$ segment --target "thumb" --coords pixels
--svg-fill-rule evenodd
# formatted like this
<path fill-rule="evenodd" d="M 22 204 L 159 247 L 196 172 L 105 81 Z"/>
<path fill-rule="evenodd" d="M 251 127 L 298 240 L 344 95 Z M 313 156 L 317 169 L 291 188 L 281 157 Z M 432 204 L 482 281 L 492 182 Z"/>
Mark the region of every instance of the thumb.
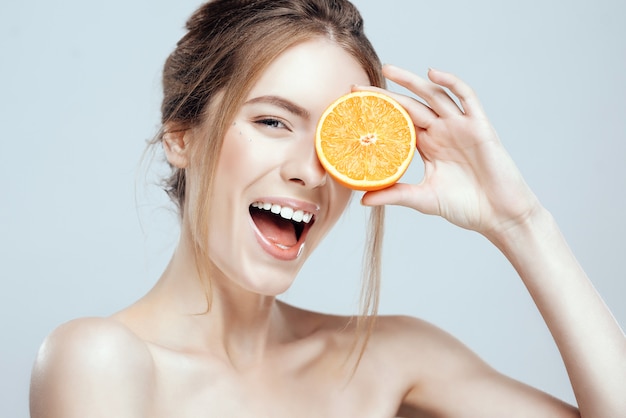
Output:
<path fill-rule="evenodd" d="M 361 199 L 361 203 L 366 206 L 392 205 L 405 206 L 426 214 L 434 214 L 438 213 L 438 201 L 433 190 L 424 183 L 414 185 L 403 183 L 397 183 L 384 189 L 366 192 Z"/>

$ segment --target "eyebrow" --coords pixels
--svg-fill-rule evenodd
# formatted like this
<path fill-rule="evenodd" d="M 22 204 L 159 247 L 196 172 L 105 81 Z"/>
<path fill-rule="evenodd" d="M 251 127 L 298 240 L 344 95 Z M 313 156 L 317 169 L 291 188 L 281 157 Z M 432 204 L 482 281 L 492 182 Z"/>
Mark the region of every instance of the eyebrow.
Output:
<path fill-rule="evenodd" d="M 267 96 L 262 96 L 251 99 L 246 102 L 245 105 L 259 103 L 264 103 L 276 106 L 282 108 L 291 113 L 299 117 L 306 119 L 310 119 L 310 114 L 307 110 L 300 106 L 286 99 L 279 96 L 269 95 L 265 95 Z"/>

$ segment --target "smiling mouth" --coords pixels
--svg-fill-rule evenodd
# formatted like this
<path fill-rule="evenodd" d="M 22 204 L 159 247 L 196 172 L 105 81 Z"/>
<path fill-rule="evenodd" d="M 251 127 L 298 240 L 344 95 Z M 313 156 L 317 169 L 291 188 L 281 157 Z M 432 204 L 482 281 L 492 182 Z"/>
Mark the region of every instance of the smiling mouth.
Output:
<path fill-rule="evenodd" d="M 264 236 L 266 240 L 282 250 L 288 250 L 304 242 L 307 234 L 315 220 L 312 213 L 288 206 L 283 206 L 269 202 L 256 201 L 250 205 L 249 210 L 252 219 L 260 233 Z"/>

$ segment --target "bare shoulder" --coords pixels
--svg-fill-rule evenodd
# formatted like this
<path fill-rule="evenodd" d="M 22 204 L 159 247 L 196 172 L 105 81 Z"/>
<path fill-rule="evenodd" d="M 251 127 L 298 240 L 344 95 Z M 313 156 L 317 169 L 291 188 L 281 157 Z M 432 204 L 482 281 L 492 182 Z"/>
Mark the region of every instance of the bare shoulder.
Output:
<path fill-rule="evenodd" d="M 419 354 L 423 356 L 443 358 L 447 361 L 454 359 L 481 367 L 487 366 L 479 357 L 460 341 L 449 333 L 427 321 L 409 316 L 381 316 L 377 321 L 373 338 L 386 352 L 389 348 L 397 349 L 405 348 L 412 355 Z"/>
<path fill-rule="evenodd" d="M 462 343 L 447 332 L 424 320 L 409 316 L 396 315 L 398 316 L 376 316 L 367 345 L 364 361 L 383 362 L 391 367 L 397 362 L 399 368 L 414 375 L 414 370 L 419 369 L 421 376 L 431 368 L 438 373 L 442 370 L 435 362 L 452 365 L 458 371 L 460 366 L 486 369 L 488 367 L 483 361 Z M 335 340 L 345 349 L 353 348 L 355 339 L 364 337 L 357 334 L 369 332 L 365 329 L 357 331 L 357 319 L 349 316 L 322 314 L 282 304 L 282 308 L 288 311 L 291 324 L 297 327 L 297 334 L 304 336 L 314 335 Z"/>
<path fill-rule="evenodd" d="M 464 344 L 449 333 L 427 321 L 409 316 L 382 316 L 377 319 L 375 327 L 370 340 L 372 353 L 378 358 L 384 359 L 387 364 L 394 364 L 405 377 L 415 385 L 420 385 L 425 381 L 430 382 L 435 378 L 439 378 L 447 373 L 454 374 L 465 373 L 469 374 L 488 373 L 493 371 L 483 360 Z"/>
<path fill-rule="evenodd" d="M 411 351 L 433 348 L 439 350 L 443 347 L 459 349 L 463 345 L 449 334 L 426 321 L 414 317 L 397 315 L 398 316 L 379 316 L 375 318 L 370 341 L 376 350 L 387 351 L 391 348 L 411 347 Z M 323 332 L 331 336 L 335 335 L 345 337 L 351 346 L 357 330 L 357 317 L 327 314 L 303 309 L 280 302 L 280 306 L 290 319 L 290 323 L 299 329 L 297 333 L 305 336 L 315 333 Z"/>
<path fill-rule="evenodd" d="M 439 340 L 449 342 L 454 339 L 451 335 L 425 320 L 410 316 L 402 315 L 390 315 L 388 316 L 381 316 L 377 318 L 376 333 L 385 339 L 390 338 L 392 341 L 398 339 L 401 341 L 407 339 L 424 338 L 430 340 L 436 336 L 436 342 L 443 342 Z"/>
<path fill-rule="evenodd" d="M 113 319 L 103 318 L 80 318 L 61 325 L 46 338 L 41 347 L 34 366 L 31 379 L 31 417 L 68 417 L 105 416 L 128 417 L 145 416 L 145 401 L 149 398 L 154 371 L 152 357 L 146 344 L 126 327 Z"/>

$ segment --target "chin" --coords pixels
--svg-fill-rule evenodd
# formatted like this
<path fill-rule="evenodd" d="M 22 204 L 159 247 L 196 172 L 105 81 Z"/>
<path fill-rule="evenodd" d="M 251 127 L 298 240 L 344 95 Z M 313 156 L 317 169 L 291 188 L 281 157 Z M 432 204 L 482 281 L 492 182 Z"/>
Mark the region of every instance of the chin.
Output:
<path fill-rule="evenodd" d="M 279 277 L 282 275 L 274 275 L 265 279 L 260 275 L 246 281 L 242 286 L 249 291 L 263 296 L 274 297 L 278 296 L 286 292 L 291 286 L 295 282 L 295 274 L 288 277 Z"/>

